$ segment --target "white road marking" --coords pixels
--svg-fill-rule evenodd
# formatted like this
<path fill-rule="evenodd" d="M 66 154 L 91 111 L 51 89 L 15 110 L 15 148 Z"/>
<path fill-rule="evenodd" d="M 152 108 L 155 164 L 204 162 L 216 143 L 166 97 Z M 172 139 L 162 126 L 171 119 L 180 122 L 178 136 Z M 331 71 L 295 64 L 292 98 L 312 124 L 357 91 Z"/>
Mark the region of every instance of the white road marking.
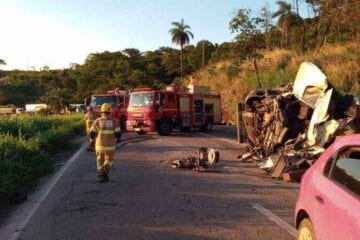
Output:
<path fill-rule="evenodd" d="M 24 203 L 13 213 L 12 217 L 5 222 L 5 226 L 0 229 L 0 233 L 1 239 L 14 240 L 18 239 L 22 231 L 24 231 L 26 226 L 34 214 L 41 205 L 62 176 L 66 171 L 84 150 L 88 145 L 88 143 L 84 143 L 81 147 L 64 165 L 63 167 L 59 169 L 56 173 L 46 184 L 40 191 L 34 194 L 34 196 L 30 196 L 28 200 Z"/>
<path fill-rule="evenodd" d="M 285 230 L 291 235 L 295 237 L 297 236 L 297 231 L 294 227 L 289 224 L 273 213 L 269 210 L 265 208 L 261 205 L 257 203 L 255 203 L 251 204 L 254 209 L 255 209 L 267 217 L 276 224 Z"/>
<path fill-rule="evenodd" d="M 72 156 L 48 181 L 40 190 L 32 195 L 30 195 L 27 201 L 21 204 L 21 205 L 12 215 L 5 223 L 4 225 L 0 227 L 0 235 L 1 239 L 11 240 L 15 240 L 19 238 L 21 232 L 25 230 L 26 226 L 29 222 L 34 214 L 36 212 L 62 176 L 73 163 L 85 149 L 88 145 L 88 143 L 84 143 L 77 152 L 75 152 Z M 131 139 L 124 139 L 124 142 L 120 143 L 119 148 L 126 144 L 126 140 L 133 140 Z M 140 140 L 135 137 L 134 139 Z M 144 140 L 150 139 L 149 137 Z"/>

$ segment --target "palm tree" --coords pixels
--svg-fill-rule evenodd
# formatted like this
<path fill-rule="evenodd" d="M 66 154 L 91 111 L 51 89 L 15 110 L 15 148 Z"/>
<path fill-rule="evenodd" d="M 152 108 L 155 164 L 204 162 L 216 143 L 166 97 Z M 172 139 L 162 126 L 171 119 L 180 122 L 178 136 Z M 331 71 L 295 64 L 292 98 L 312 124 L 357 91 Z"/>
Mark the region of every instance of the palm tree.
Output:
<path fill-rule="evenodd" d="M 176 44 L 180 45 L 181 49 L 180 66 L 181 64 L 181 81 L 183 78 L 183 49 L 184 45 L 189 44 L 190 40 L 190 36 L 192 38 L 194 38 L 193 34 L 189 31 L 190 27 L 189 25 L 185 25 L 183 19 L 181 19 L 181 22 L 174 22 L 170 23 L 175 27 L 169 30 L 169 32 L 172 37 L 172 42 Z"/>
<path fill-rule="evenodd" d="M 279 8 L 274 14 L 273 12 L 272 18 L 274 18 L 279 17 L 277 26 L 281 29 L 283 36 L 285 36 L 285 48 L 289 47 L 288 46 L 288 38 L 290 25 L 293 18 L 295 14 L 292 12 L 292 8 L 291 4 L 286 2 L 287 1 L 278 1 L 276 2 L 279 7 Z"/>

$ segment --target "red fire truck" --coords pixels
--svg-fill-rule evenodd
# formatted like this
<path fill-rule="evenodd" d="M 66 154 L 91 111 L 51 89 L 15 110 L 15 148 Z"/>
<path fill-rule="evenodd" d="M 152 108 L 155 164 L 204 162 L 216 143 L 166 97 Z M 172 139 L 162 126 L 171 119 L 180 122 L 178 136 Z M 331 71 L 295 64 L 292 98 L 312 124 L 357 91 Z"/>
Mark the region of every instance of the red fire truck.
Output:
<path fill-rule="evenodd" d="M 126 130 L 127 109 L 129 97 L 127 92 L 126 91 L 122 91 L 118 89 L 113 90 L 103 93 L 97 93 L 92 95 L 91 97 L 91 101 L 90 105 L 94 108 L 94 111 L 98 113 L 100 116 L 100 111 L 102 103 L 110 103 L 112 106 L 112 112 L 111 116 L 114 118 L 119 119 L 120 123 L 120 126 L 122 130 Z"/>
<path fill-rule="evenodd" d="M 205 131 L 211 131 L 213 124 L 221 123 L 221 99 L 219 93 L 210 93 L 210 88 L 202 86 L 194 86 L 188 91 L 178 91 L 171 87 L 164 90 L 139 89 L 130 93 L 130 97 L 127 115 L 128 117 L 126 127 L 128 131 L 134 131 L 140 134 L 144 134 L 150 131 L 156 131 L 161 135 L 170 135 L 174 128 L 179 128 L 183 131 L 188 131 L 192 128 L 196 128 Z"/>

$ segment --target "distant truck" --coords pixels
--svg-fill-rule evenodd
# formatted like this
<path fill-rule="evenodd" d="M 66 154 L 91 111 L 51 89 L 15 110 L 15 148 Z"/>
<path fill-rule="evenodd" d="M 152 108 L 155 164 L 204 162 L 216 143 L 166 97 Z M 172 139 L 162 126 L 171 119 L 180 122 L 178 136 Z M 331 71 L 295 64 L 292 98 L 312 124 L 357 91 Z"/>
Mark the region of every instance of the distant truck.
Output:
<path fill-rule="evenodd" d="M 118 89 L 114 89 L 116 90 L 111 90 L 104 93 L 97 93 L 92 95 L 91 98 L 90 106 L 92 106 L 95 112 L 99 114 L 100 116 L 100 111 L 102 103 L 110 103 L 112 106 L 112 111 L 111 116 L 119 120 L 120 126 L 122 130 L 126 130 L 127 110 L 127 108 L 129 100 L 129 96 L 127 91 L 122 91 Z"/>
<path fill-rule="evenodd" d="M 75 113 L 81 112 L 85 112 L 85 104 L 69 104 L 69 111 L 72 112 L 77 112 Z"/>
<path fill-rule="evenodd" d="M 25 112 L 28 113 L 36 113 L 46 110 L 50 110 L 49 105 L 41 103 L 37 104 L 26 104 L 25 107 Z"/>
<path fill-rule="evenodd" d="M 16 112 L 16 108 L 10 107 L 2 107 L 0 108 L 0 112 L 1 116 L 3 114 L 7 115 L 11 114 L 15 114 Z"/>
<path fill-rule="evenodd" d="M 126 127 L 128 131 L 133 131 L 139 134 L 144 134 L 151 131 L 156 131 L 161 135 L 167 135 L 171 134 L 174 128 L 179 128 L 183 131 L 189 131 L 192 127 L 204 131 L 211 131 L 213 124 L 221 124 L 221 99 L 219 93 L 211 93 L 209 87 L 201 86 L 192 86 L 186 91 L 178 91 L 173 85 L 164 90 L 140 89 L 131 92 L 127 114 L 127 122 Z"/>

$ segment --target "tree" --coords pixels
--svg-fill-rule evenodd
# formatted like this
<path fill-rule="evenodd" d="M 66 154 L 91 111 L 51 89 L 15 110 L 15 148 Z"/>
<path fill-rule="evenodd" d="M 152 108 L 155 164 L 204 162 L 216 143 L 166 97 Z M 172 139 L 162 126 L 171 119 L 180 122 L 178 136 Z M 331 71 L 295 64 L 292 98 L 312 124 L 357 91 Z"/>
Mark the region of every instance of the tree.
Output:
<path fill-rule="evenodd" d="M 230 29 L 232 33 L 238 33 L 235 39 L 241 51 L 240 56 L 242 59 L 246 59 L 250 60 L 253 64 L 256 75 L 257 82 L 259 87 L 263 86 L 262 85 L 259 76 L 258 64 L 257 63 L 258 59 L 264 57 L 259 53 L 259 49 L 265 48 L 265 43 L 264 36 L 261 31 L 261 25 L 263 21 L 260 17 L 251 17 L 251 10 L 247 9 L 240 9 L 230 23 Z"/>
<path fill-rule="evenodd" d="M 175 27 L 169 30 L 169 32 L 172 37 L 172 42 L 178 45 L 180 45 L 181 49 L 180 63 L 181 73 L 181 82 L 183 78 L 183 49 L 184 45 L 186 45 L 190 43 L 190 37 L 193 38 L 194 38 L 193 34 L 189 31 L 190 27 L 189 25 L 185 25 L 183 20 L 182 18 L 180 22 L 174 22 L 170 23 Z"/>
<path fill-rule="evenodd" d="M 278 26 L 282 31 L 284 38 L 285 36 L 284 47 L 288 49 L 289 37 L 289 32 L 292 25 L 297 15 L 298 14 L 293 13 L 291 4 L 284 1 L 278 1 L 276 2 L 279 7 L 279 8 L 271 17 L 275 18 L 279 17 L 278 22 Z"/>
<path fill-rule="evenodd" d="M 6 65 L 6 62 L 2 59 L 0 59 L 0 65 Z"/>
<path fill-rule="evenodd" d="M 265 2 L 265 4 L 261 9 L 261 13 L 262 24 L 261 24 L 264 31 L 266 42 L 266 47 L 268 48 L 270 45 L 270 36 L 269 31 L 272 27 L 272 16 L 270 10 L 270 8 L 268 2 Z"/>
<path fill-rule="evenodd" d="M 194 71 L 198 70 L 207 65 L 211 58 L 215 49 L 214 45 L 209 41 L 205 40 L 201 40 L 193 47 L 189 46 L 184 49 L 188 56 L 184 59 L 187 59 L 187 64 L 191 66 L 191 67 Z"/>
<path fill-rule="evenodd" d="M 215 48 L 214 52 L 211 57 L 211 61 L 213 62 L 220 61 L 225 61 L 229 60 L 232 61 L 237 59 L 238 57 L 237 50 L 238 44 L 237 44 L 234 42 L 224 42 L 220 44 L 221 45 L 215 44 L 214 48 Z"/>

